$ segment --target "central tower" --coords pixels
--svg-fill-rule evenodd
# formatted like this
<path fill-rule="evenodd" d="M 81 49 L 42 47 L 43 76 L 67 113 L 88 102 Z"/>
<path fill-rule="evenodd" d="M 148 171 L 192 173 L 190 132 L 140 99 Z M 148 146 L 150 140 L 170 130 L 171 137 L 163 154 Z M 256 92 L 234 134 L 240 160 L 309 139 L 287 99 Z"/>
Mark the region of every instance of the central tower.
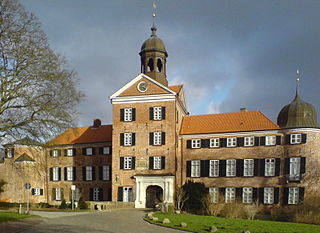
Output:
<path fill-rule="evenodd" d="M 163 42 L 160 38 L 158 38 L 156 33 L 157 29 L 153 24 L 151 29 L 152 35 L 142 44 L 141 50 L 139 54 L 141 57 L 141 73 L 143 73 L 165 86 L 169 86 L 166 78 L 166 59 L 168 55 Z"/>

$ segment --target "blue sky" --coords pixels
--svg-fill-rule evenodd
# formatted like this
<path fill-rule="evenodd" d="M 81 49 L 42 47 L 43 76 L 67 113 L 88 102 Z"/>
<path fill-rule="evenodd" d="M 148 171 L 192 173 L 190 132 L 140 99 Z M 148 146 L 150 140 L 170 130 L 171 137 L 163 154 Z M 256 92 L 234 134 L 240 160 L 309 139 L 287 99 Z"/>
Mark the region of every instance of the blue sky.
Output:
<path fill-rule="evenodd" d="M 301 71 L 301 95 L 304 100 L 311 103 L 320 111 L 320 69 L 319 58 L 320 44 L 319 15 L 320 0 L 206 0 L 195 1 L 189 0 L 162 0 L 158 2 L 156 25 L 158 29 L 158 35 L 165 43 L 169 56 L 167 62 L 167 75 L 169 84 L 184 84 L 189 113 L 196 114 L 239 111 L 242 106 L 252 110 L 260 110 L 274 121 L 282 107 L 293 99 L 295 90 L 296 69 Z M 111 106 L 108 97 L 123 85 L 139 74 L 140 68 L 139 52 L 143 41 L 149 37 L 152 23 L 152 1 L 142 0 L 119 0 L 115 1 L 95 0 L 20 0 L 27 9 L 38 17 L 53 49 L 66 57 L 70 68 L 78 71 L 79 87 L 86 95 L 86 100 L 78 106 L 80 112 L 79 125 L 90 125 L 95 118 L 100 118 L 104 124 L 111 123 Z"/>

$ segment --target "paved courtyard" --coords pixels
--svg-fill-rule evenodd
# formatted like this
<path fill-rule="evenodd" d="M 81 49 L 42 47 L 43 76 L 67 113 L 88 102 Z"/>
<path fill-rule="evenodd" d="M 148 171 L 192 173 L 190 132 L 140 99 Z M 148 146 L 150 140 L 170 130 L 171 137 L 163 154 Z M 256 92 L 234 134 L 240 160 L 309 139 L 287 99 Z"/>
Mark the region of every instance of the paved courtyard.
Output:
<path fill-rule="evenodd" d="M 104 232 L 109 233 L 177 233 L 182 231 L 161 227 L 147 223 L 142 219 L 146 212 L 145 210 L 130 209 L 125 210 L 115 210 L 107 212 L 45 212 L 35 211 L 32 213 L 42 216 L 42 218 L 30 219 L 20 222 L 12 222 L 8 224 L 0 224 L 0 232 L 6 232 L 15 233 L 19 232 L 28 233 L 59 233 L 57 232 L 72 233 L 84 232 L 93 233 L 100 233 Z"/>

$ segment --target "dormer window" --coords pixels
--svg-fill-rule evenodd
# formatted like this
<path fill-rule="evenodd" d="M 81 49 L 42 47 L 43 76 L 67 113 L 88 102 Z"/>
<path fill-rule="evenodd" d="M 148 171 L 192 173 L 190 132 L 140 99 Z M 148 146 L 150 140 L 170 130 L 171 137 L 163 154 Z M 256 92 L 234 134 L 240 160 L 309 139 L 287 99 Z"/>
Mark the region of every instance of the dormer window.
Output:
<path fill-rule="evenodd" d="M 6 151 L 6 158 L 13 158 L 14 154 L 14 149 L 12 148 L 7 148 Z"/>

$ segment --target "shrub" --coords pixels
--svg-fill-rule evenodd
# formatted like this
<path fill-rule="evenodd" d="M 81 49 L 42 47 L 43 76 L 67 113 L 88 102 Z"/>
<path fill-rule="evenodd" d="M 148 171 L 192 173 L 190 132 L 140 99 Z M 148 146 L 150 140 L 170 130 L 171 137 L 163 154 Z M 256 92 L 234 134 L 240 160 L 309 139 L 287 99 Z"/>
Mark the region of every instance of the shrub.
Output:
<path fill-rule="evenodd" d="M 247 217 L 247 218 L 252 220 L 255 219 L 256 214 L 262 210 L 263 206 L 262 204 L 261 204 L 257 201 L 254 202 L 254 203 L 246 205 L 244 205 L 244 211 Z"/>
<path fill-rule="evenodd" d="M 78 202 L 79 209 L 88 209 L 88 204 L 82 199 L 84 198 L 80 198 L 79 203 Z"/>
<path fill-rule="evenodd" d="M 294 221 L 303 223 L 316 224 L 320 224 L 320 197 L 310 197 L 306 199 L 300 204 L 301 205 L 291 207 L 291 214 L 293 211 L 293 217 Z"/>
<path fill-rule="evenodd" d="M 225 205 L 225 203 L 212 203 L 212 196 L 209 194 L 207 194 L 207 195 L 203 197 L 202 202 L 203 206 L 204 206 L 206 213 L 207 214 L 212 216 L 216 216 L 220 215 Z"/>
<path fill-rule="evenodd" d="M 237 199 L 235 202 L 231 203 L 226 203 L 222 211 L 223 216 L 224 216 L 228 218 L 243 218 L 245 215 L 244 208 L 243 210 L 244 205 L 240 202 Z"/>
<path fill-rule="evenodd" d="M 65 199 L 63 199 L 59 207 L 59 209 L 66 209 L 67 207 L 67 205 Z"/>
<path fill-rule="evenodd" d="M 208 194 L 208 191 L 203 183 L 189 181 L 183 185 L 183 188 L 188 198 L 185 202 L 184 209 L 185 210 L 191 213 L 200 214 L 201 214 L 205 212 L 205 208 L 202 202 L 203 198 Z"/>

